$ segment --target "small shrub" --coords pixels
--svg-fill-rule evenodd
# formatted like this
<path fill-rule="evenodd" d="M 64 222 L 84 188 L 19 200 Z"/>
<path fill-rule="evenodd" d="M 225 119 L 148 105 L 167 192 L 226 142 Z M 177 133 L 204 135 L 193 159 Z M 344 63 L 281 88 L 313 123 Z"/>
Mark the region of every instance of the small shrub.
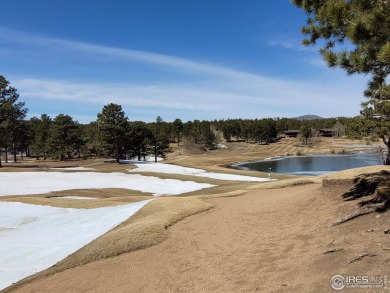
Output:
<path fill-rule="evenodd" d="M 182 143 L 183 141 L 183 147 L 184 153 L 189 154 L 199 154 L 204 152 L 205 151 L 204 147 L 202 147 L 195 143 L 195 140 L 191 137 L 183 137 Z"/>

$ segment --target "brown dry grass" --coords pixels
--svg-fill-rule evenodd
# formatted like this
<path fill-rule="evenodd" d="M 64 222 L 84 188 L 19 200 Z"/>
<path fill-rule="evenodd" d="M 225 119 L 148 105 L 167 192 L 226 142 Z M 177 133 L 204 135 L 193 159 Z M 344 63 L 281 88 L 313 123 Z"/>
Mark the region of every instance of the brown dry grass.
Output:
<path fill-rule="evenodd" d="M 364 145 L 366 141 L 358 140 L 350 140 L 342 138 L 328 138 L 324 137 L 319 139 L 315 145 L 307 146 L 298 146 L 295 138 L 284 138 L 277 142 L 266 145 L 250 144 L 243 142 L 238 142 L 224 143 L 228 148 L 208 152 L 197 155 L 186 155 L 183 151 L 182 147 L 177 148 L 177 145 L 171 145 L 175 152 L 168 155 L 168 162 L 184 166 L 201 168 L 211 171 L 226 172 L 226 166 L 236 162 L 240 162 L 264 159 L 269 157 L 294 155 L 299 152 L 302 154 L 325 154 L 333 152 L 338 153 L 344 149 L 347 151 L 356 151 L 366 149 L 362 147 L 358 148 L 352 146 L 359 144 Z M 227 171 L 237 174 L 243 174 L 238 170 L 231 170 Z M 254 176 L 258 176 L 258 172 L 253 172 Z M 249 176 L 248 171 L 243 171 Z M 371 148 L 368 144 L 366 148 Z"/>
<path fill-rule="evenodd" d="M 386 170 L 390 171 L 390 166 L 368 166 L 370 167 L 365 167 L 346 170 L 342 171 L 332 174 L 329 175 L 324 178 L 324 186 L 331 185 L 347 183 L 352 183 L 353 179 L 357 176 L 362 174 L 373 173 L 377 172 L 381 170 Z"/>
<path fill-rule="evenodd" d="M 1 196 L 0 201 L 17 202 L 40 205 L 44 205 L 65 208 L 97 208 L 101 207 L 126 204 L 153 198 L 152 194 L 133 190 L 110 188 L 105 188 L 103 189 L 77 189 L 54 192 L 47 194 L 41 194 L 25 196 Z M 94 198 L 93 200 L 83 199 L 74 199 L 62 198 L 68 196 L 73 196 Z"/>
<path fill-rule="evenodd" d="M 298 178 L 291 176 L 272 176 L 286 180 L 264 183 L 247 183 L 216 180 L 191 176 L 159 174 L 160 178 L 171 178 L 218 184 L 217 187 L 187 194 L 192 197 L 157 198 L 120 226 L 100 237 L 51 268 L 21 281 L 8 291 L 33 292 L 89 291 L 154 292 L 187 291 L 235 292 L 240 288 L 265 290 L 269 288 L 276 290 L 286 287 L 297 292 L 304 288 L 310 291 L 308 287 L 298 285 L 303 277 L 313 279 L 308 283 L 322 282 L 329 272 L 338 273 L 335 261 L 340 261 L 339 255 L 325 264 L 326 272 L 319 267 L 324 257 L 318 257 L 329 242 L 340 244 L 346 238 L 355 240 L 348 230 L 336 228 L 331 232 L 324 228 L 335 218 L 354 209 L 351 204 L 346 205 L 335 194 L 346 188 L 353 177 L 360 173 L 379 169 L 374 167 L 357 171 L 344 171 L 330 176 Z M 348 142 L 344 140 L 325 139 L 315 148 L 303 148 L 295 145 L 295 140 L 286 139 L 280 142 L 266 146 L 242 143 L 227 144 L 229 148 L 198 155 L 185 155 L 178 148 L 169 157 L 168 163 L 228 173 L 259 176 L 259 172 L 250 172 L 225 168 L 226 164 L 280 155 L 293 154 L 298 151 L 305 153 L 326 153 L 343 145 Z M 107 163 L 102 160 L 93 160 L 77 166 L 93 167 L 100 171 L 126 172 L 132 166 Z M 109 197 L 98 196 L 106 205 L 126 203 L 136 198 L 145 199 L 144 195 L 128 196 L 115 196 L 113 191 Z M 215 205 L 216 209 L 191 218 L 167 230 L 174 223 L 191 215 L 210 209 Z M 281 276 L 289 277 L 292 281 L 285 286 L 274 282 Z M 291 276 L 305 266 L 314 265 L 313 271 L 306 271 L 298 276 Z M 346 249 L 349 257 L 364 247 L 353 243 L 353 249 Z M 45 196 L 36 198 L 35 203 L 52 201 Z M 83 191 L 72 191 L 72 195 L 83 196 Z M 326 274 L 314 278 L 312 272 Z M 328 189 L 319 185 L 323 178 Z M 257 256 L 261 264 L 253 266 Z M 33 196 L 22 200 L 34 202 Z M 92 205 L 97 203 L 84 203 L 77 201 L 81 205 Z M 229 279 L 229 283 L 229 287 L 222 284 Z M 93 197 L 97 191 L 88 191 Z M 164 240 L 163 244 L 149 247 Z M 158 269 L 165 269 L 167 273 L 161 273 Z M 155 277 L 145 279 L 150 273 Z M 52 287 L 61 283 L 65 286 Z M 131 278 L 131 288 L 127 283 Z M 307 255 L 302 254 L 305 248 Z"/>
<path fill-rule="evenodd" d="M 127 164 L 117 164 L 115 160 L 97 158 L 99 159 L 77 160 L 62 161 L 48 160 L 39 160 L 25 159 L 17 163 L 6 163 L 2 162 L 3 168 L 0 168 L 0 172 L 15 172 L 32 171 L 59 172 L 57 171 L 69 172 L 64 168 L 75 167 L 79 167 L 92 168 L 95 170 L 77 171 L 80 172 L 92 172 L 90 171 L 99 172 L 126 172 L 126 169 L 134 168 L 134 166 Z"/>
<path fill-rule="evenodd" d="M 229 292 L 332 292 L 328 282 L 334 274 L 381 276 L 388 274 L 389 246 L 388 236 L 382 232 L 388 227 L 390 213 L 359 218 L 347 224 L 329 227 L 336 217 L 354 208 L 354 202 L 343 202 L 340 195 L 350 187 L 346 185 L 340 186 L 322 187 L 320 183 L 308 185 L 270 190 L 253 190 L 241 196 L 208 198 L 207 202 L 216 208 L 195 215 L 177 223 L 166 231 L 164 227 L 156 228 L 152 223 L 150 231 L 146 230 L 144 224 L 130 233 L 117 234 L 117 238 L 105 239 L 122 241 L 127 246 L 124 236 L 131 237 L 135 232 L 149 231 L 141 237 L 147 237 L 159 230 L 166 234 L 159 237 L 164 241 L 156 245 L 92 262 L 53 274 L 49 274 L 54 268 L 35 276 L 31 282 L 24 281 L 9 292 Z M 146 208 L 131 221 L 145 221 L 148 217 L 154 224 L 156 213 L 160 213 L 160 204 L 168 198 L 159 198 L 159 204 L 148 212 Z M 91 250 L 93 256 L 98 255 L 107 242 L 95 246 L 98 251 Z M 350 262 L 363 254 L 372 255 L 358 261 Z M 110 245 L 110 252 L 118 248 Z M 73 257 L 68 260 L 72 262 L 77 258 Z"/>
<path fill-rule="evenodd" d="M 213 205 L 195 197 L 162 197 L 154 200 L 145 206 L 129 219 L 107 233 L 101 236 L 47 270 L 26 278 L 8 289 L 5 292 L 12 290 L 32 281 L 39 280 L 53 274 L 72 268 L 85 265 L 91 262 L 112 257 L 143 248 L 149 247 L 163 241 L 167 236 L 167 228 L 177 222 L 189 216 L 212 208 Z"/>

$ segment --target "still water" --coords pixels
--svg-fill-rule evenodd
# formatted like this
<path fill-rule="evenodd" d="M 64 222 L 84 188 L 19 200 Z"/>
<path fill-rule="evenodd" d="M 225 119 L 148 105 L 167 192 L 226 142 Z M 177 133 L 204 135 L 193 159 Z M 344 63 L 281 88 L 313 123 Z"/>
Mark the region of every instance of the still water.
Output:
<path fill-rule="evenodd" d="M 302 156 L 282 157 L 238 164 L 231 166 L 234 168 L 254 171 L 269 172 L 269 170 L 273 173 L 301 175 L 310 175 L 312 176 L 326 174 L 347 169 L 381 164 L 380 160 L 376 154 L 371 152 L 360 152 L 356 153 L 352 153 L 343 155 L 308 155 Z"/>

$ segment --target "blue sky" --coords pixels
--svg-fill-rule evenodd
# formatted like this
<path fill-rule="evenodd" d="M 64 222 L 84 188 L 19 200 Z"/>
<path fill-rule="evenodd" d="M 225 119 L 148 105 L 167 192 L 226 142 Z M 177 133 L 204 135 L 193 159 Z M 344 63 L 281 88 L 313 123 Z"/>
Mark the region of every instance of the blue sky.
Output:
<path fill-rule="evenodd" d="M 303 37 L 299 30 L 306 20 L 306 15 L 287 0 L 109 0 L 33 0 L 12 0 L 1 3 L 2 14 L 0 21 L 0 74 L 6 77 L 19 92 L 21 101 L 25 101 L 31 117 L 44 113 L 54 117 L 59 114 L 68 114 L 81 123 L 94 121 L 104 105 L 111 103 L 121 104 L 130 120 L 154 121 L 159 115 L 167 122 L 179 118 L 185 121 L 197 119 L 203 120 L 239 118 L 293 117 L 305 114 L 315 114 L 323 117 L 354 116 L 359 115 L 360 103 L 364 100 L 363 93 L 367 80 L 366 76 L 348 76 L 341 70 L 327 68 L 315 47 L 306 48 L 301 43 Z"/>

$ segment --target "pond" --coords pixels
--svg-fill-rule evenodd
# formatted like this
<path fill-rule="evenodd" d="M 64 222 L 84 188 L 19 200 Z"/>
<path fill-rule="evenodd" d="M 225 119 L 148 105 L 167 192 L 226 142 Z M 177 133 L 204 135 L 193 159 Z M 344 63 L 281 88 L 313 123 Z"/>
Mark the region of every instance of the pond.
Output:
<path fill-rule="evenodd" d="M 374 165 L 381 165 L 381 162 L 377 154 L 370 152 L 356 152 L 358 153 L 321 155 L 311 155 L 297 156 L 272 158 L 260 161 L 246 162 L 232 165 L 233 168 L 244 170 L 267 172 L 296 175 L 308 175 L 313 176 L 326 174 L 347 169 L 355 168 Z"/>

